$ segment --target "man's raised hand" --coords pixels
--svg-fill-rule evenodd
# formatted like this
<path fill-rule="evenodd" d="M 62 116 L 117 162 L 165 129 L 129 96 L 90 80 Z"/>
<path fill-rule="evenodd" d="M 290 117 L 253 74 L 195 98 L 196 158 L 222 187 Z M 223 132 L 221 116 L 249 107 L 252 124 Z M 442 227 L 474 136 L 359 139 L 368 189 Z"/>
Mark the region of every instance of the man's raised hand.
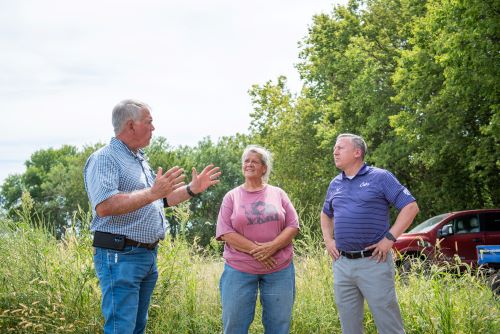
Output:
<path fill-rule="evenodd" d="M 181 187 L 186 183 L 182 181 L 185 177 L 184 170 L 176 166 L 170 169 L 163 174 L 163 170 L 162 167 L 159 167 L 156 175 L 156 180 L 153 186 L 152 185 L 151 191 L 157 199 L 164 198 L 171 194 L 172 192 Z"/>
<path fill-rule="evenodd" d="M 199 175 L 194 167 L 192 169 L 192 179 L 190 185 L 191 190 L 196 194 L 198 194 L 206 190 L 207 188 L 220 182 L 219 177 L 221 175 L 220 168 L 216 167 L 212 164 L 206 166 Z"/>

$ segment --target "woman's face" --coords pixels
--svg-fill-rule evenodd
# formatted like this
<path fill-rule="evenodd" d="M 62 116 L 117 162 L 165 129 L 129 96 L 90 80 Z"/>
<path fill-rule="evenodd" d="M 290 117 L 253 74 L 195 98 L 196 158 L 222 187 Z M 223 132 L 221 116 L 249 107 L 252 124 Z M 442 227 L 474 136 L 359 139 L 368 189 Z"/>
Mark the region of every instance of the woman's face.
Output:
<path fill-rule="evenodd" d="M 257 179 L 261 180 L 263 175 L 267 172 L 267 166 L 263 164 L 261 158 L 260 154 L 252 152 L 249 152 L 245 158 L 242 167 L 243 174 L 246 180 L 257 180 Z"/>

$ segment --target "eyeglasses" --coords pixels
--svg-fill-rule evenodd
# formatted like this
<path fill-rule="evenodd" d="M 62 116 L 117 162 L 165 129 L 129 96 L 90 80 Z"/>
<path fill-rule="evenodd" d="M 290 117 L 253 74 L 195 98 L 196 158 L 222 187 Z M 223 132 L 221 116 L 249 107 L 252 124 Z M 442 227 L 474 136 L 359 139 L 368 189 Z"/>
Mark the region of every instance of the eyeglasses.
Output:
<path fill-rule="evenodd" d="M 243 165 L 248 165 L 252 166 L 261 165 L 262 163 L 261 161 L 251 160 L 245 160 L 243 163 Z"/>

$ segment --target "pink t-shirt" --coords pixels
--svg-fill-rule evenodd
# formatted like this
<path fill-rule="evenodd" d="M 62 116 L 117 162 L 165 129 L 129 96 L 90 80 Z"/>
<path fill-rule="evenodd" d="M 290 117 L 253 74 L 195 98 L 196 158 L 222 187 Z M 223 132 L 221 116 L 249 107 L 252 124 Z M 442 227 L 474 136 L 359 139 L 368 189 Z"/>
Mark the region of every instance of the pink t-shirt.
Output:
<path fill-rule="evenodd" d="M 235 188 L 227 193 L 224 198 L 219 212 L 216 230 L 216 237 L 219 241 L 221 236 L 228 233 L 237 232 L 252 241 L 261 242 L 268 242 L 273 240 L 287 227 L 299 228 L 298 215 L 287 195 L 282 189 L 269 185 L 265 185 L 264 189 L 250 193 L 241 186 Z M 227 264 L 240 271 L 253 274 L 262 274 L 276 272 L 288 266 L 293 256 L 293 247 L 291 243 L 274 254 L 273 258 L 277 261 L 277 266 L 270 270 L 265 267 L 251 255 L 237 250 L 225 243 L 223 256 Z"/>

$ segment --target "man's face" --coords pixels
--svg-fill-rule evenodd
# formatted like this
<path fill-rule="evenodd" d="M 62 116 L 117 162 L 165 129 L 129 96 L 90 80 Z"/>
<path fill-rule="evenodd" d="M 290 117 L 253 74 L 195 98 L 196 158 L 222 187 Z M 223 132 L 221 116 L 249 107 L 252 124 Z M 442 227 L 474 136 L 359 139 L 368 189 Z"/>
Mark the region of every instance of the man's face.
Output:
<path fill-rule="evenodd" d="M 152 133 L 155 129 L 153 125 L 153 120 L 150 113 L 148 109 L 142 109 L 142 117 L 137 121 L 133 121 L 134 133 L 134 137 L 138 143 L 137 147 L 142 148 L 148 146 L 150 142 L 152 137 Z"/>
<path fill-rule="evenodd" d="M 356 163 L 361 154 L 360 148 L 356 148 L 352 142 L 351 138 L 343 137 L 338 139 L 334 147 L 333 152 L 335 164 L 338 169 L 344 170 L 350 166 Z"/>

